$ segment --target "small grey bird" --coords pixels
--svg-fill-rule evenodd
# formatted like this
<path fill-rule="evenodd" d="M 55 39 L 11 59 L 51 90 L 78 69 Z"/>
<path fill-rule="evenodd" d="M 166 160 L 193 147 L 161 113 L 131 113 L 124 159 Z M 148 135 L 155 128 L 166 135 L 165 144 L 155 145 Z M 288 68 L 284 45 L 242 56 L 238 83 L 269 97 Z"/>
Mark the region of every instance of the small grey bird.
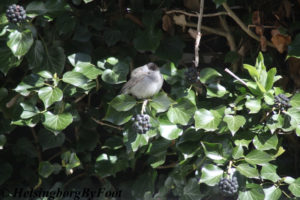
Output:
<path fill-rule="evenodd" d="M 121 93 L 126 94 L 131 94 L 137 98 L 139 99 L 143 99 L 151 97 L 157 93 L 159 92 L 162 87 L 163 83 L 163 77 L 157 65 L 153 63 L 149 63 L 147 64 L 142 66 L 135 69 L 131 72 L 130 80 L 124 85 L 121 91 Z"/>

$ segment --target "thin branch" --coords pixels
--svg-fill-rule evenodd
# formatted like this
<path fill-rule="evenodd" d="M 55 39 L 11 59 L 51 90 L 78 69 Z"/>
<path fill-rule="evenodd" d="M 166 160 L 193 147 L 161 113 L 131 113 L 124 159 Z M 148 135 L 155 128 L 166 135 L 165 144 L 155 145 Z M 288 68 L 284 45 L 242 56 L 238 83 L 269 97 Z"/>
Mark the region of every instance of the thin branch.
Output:
<path fill-rule="evenodd" d="M 16 102 L 21 95 L 19 94 L 18 94 L 14 96 L 10 101 L 6 103 L 6 107 L 9 108 L 11 108 Z"/>
<path fill-rule="evenodd" d="M 157 167 L 157 169 L 164 169 L 173 168 L 178 164 L 175 162 L 168 165 L 160 166 Z"/>
<path fill-rule="evenodd" d="M 240 26 L 242 30 L 246 32 L 249 36 L 258 41 L 260 41 L 260 38 L 254 33 L 249 29 L 247 27 L 240 19 L 230 8 L 226 2 L 222 4 L 224 8 L 228 13 L 229 16 Z M 267 45 L 271 47 L 275 48 L 275 47 L 271 42 L 267 41 Z"/>
<path fill-rule="evenodd" d="M 103 126 L 107 126 L 121 131 L 122 129 L 123 131 L 123 128 L 109 124 L 96 119 L 93 117 L 90 118 L 98 124 Z"/>
<path fill-rule="evenodd" d="M 74 103 L 78 103 L 80 101 L 86 96 L 88 95 L 86 94 L 84 94 L 82 95 L 75 100 Z"/>
<path fill-rule="evenodd" d="M 170 10 L 165 12 L 167 14 L 171 14 L 178 13 L 183 14 L 187 16 L 193 17 L 197 17 L 200 15 L 196 13 L 191 13 L 181 10 Z M 222 15 L 228 15 L 228 13 L 226 12 L 217 12 L 219 13 L 215 13 L 203 14 L 203 17 L 214 17 Z"/>
<path fill-rule="evenodd" d="M 42 160 L 42 155 L 40 150 L 38 138 L 36 132 L 34 128 L 31 128 L 32 135 L 34 139 L 36 150 L 38 155 L 38 159 L 40 163 Z"/>
<path fill-rule="evenodd" d="M 215 29 L 210 27 L 204 26 L 202 24 L 201 28 L 203 31 L 214 34 L 225 37 L 227 36 L 225 32 L 219 29 Z M 197 24 L 193 23 L 188 23 L 188 21 L 185 25 L 185 26 L 190 27 L 196 28 L 197 26 Z"/>
<path fill-rule="evenodd" d="M 82 177 L 86 176 L 88 174 L 85 172 L 82 173 L 77 175 L 71 178 L 67 181 L 66 182 L 63 186 L 65 188 L 71 183 L 75 180 Z"/>
<path fill-rule="evenodd" d="M 267 29 L 271 29 L 278 28 L 278 26 L 272 26 L 264 25 L 260 25 L 262 27 Z M 248 24 L 248 28 L 254 28 L 258 26 L 259 25 L 256 25 L 250 24 L 249 26 Z"/>
<path fill-rule="evenodd" d="M 194 60 L 195 67 L 198 67 L 199 63 L 199 48 L 201 37 L 201 29 L 203 14 L 204 4 L 204 0 L 200 0 L 200 5 L 198 17 L 197 30 L 197 34 L 195 42 L 195 62 Z"/>
<path fill-rule="evenodd" d="M 237 76 L 227 68 L 226 67 L 225 71 L 232 76 L 237 80 L 247 87 L 248 87 L 246 82 L 245 82 Z"/>

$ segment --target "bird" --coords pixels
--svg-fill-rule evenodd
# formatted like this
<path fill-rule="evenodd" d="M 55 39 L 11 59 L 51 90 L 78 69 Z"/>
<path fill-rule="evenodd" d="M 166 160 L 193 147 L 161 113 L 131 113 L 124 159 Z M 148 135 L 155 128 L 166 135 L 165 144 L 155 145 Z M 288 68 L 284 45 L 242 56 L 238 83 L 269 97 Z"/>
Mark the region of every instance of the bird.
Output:
<path fill-rule="evenodd" d="M 121 91 L 122 94 L 130 94 L 134 96 L 138 99 L 144 99 L 149 98 L 153 96 L 158 93 L 161 89 L 163 84 L 163 77 L 158 66 L 154 63 L 150 62 L 133 70 L 130 75 L 130 78 L 122 88 Z"/>

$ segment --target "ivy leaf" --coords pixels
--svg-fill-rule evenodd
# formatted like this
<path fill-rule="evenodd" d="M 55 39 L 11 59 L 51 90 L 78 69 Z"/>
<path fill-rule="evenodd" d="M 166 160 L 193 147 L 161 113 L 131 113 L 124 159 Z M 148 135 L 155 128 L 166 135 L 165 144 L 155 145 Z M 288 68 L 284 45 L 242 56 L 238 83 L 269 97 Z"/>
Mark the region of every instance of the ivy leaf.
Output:
<path fill-rule="evenodd" d="M 268 71 L 267 76 L 267 78 L 265 86 L 266 91 L 270 90 L 273 86 L 274 82 L 276 81 L 275 76 L 277 72 L 277 69 L 276 68 L 272 68 Z"/>
<path fill-rule="evenodd" d="M 74 69 L 75 72 L 79 72 L 86 76 L 87 78 L 91 79 L 95 79 L 99 76 L 98 75 L 102 74 L 102 70 L 99 69 L 94 66 L 93 64 L 89 63 L 77 63 L 75 68 Z"/>
<path fill-rule="evenodd" d="M 264 194 L 263 190 L 261 186 L 257 186 L 257 187 L 252 188 L 248 190 L 240 191 L 239 194 L 238 199 L 241 200 L 260 200 L 264 199 Z"/>
<path fill-rule="evenodd" d="M 240 173 L 248 178 L 259 178 L 259 174 L 257 169 L 253 167 L 252 167 L 248 164 L 244 164 L 246 163 L 242 164 L 241 164 L 237 166 L 237 169 Z"/>
<path fill-rule="evenodd" d="M 30 91 L 27 90 L 38 88 L 43 86 L 44 84 L 44 79 L 41 77 L 35 74 L 31 74 L 27 76 L 26 76 L 23 80 L 14 90 L 19 93 L 25 96 L 29 95 Z"/>
<path fill-rule="evenodd" d="M 219 97 L 219 98 L 224 96 L 227 92 L 228 93 L 225 87 L 218 83 L 209 83 L 207 86 L 207 93 L 208 97 L 212 98 L 213 97 Z"/>
<path fill-rule="evenodd" d="M 0 48 L 0 71 L 5 75 L 7 75 L 8 71 L 12 68 L 19 66 L 22 61 L 22 59 L 19 59 L 15 57 L 11 50 L 7 47 L 4 47 Z"/>
<path fill-rule="evenodd" d="M 199 75 L 200 79 L 201 82 L 206 84 L 213 83 L 217 81 L 219 77 L 222 77 L 222 75 L 214 69 L 212 68 L 205 68 L 201 70 Z"/>
<path fill-rule="evenodd" d="M 199 200 L 200 197 L 203 196 L 202 192 L 200 190 L 199 184 L 198 184 L 196 179 L 194 178 L 190 178 L 185 186 L 184 185 L 183 192 L 183 197 L 187 200 Z"/>
<path fill-rule="evenodd" d="M 31 47 L 33 43 L 33 37 L 31 31 L 28 29 L 27 29 L 22 32 L 18 31 L 20 30 L 15 30 L 8 35 L 9 39 L 7 43 L 8 46 L 16 57 L 25 55 L 29 50 Z"/>
<path fill-rule="evenodd" d="M 290 102 L 291 106 L 296 107 L 300 107 L 300 93 L 295 94 L 291 99 Z"/>
<path fill-rule="evenodd" d="M 176 36 L 172 36 L 174 37 L 167 38 L 161 41 L 160 45 L 157 50 L 156 53 L 159 57 L 163 59 L 168 60 L 177 64 L 181 57 L 183 52 L 183 48 L 185 47 L 185 43 L 178 37 Z"/>
<path fill-rule="evenodd" d="M 70 113 L 66 113 L 56 114 L 56 115 L 48 111 L 44 113 L 45 120 L 43 123 L 44 127 L 50 130 L 50 131 L 54 131 L 54 132 L 58 131 L 58 132 L 63 130 L 72 123 L 73 119 L 71 114 Z"/>
<path fill-rule="evenodd" d="M 158 113 L 167 111 L 173 101 L 171 98 L 169 98 L 165 92 L 160 92 L 153 97 L 151 103 L 150 101 L 150 106 L 154 108 Z"/>
<path fill-rule="evenodd" d="M 127 122 L 131 119 L 133 115 L 132 111 L 120 112 L 119 112 L 112 107 L 114 106 L 109 105 L 104 118 L 103 119 L 103 120 L 108 121 L 114 124 L 119 125 L 125 124 Z"/>
<path fill-rule="evenodd" d="M 135 106 L 137 102 L 136 102 L 135 98 L 129 95 L 126 95 L 122 94 L 117 96 L 110 102 L 110 105 L 117 111 L 127 111 L 134 107 Z"/>
<path fill-rule="evenodd" d="M 34 43 L 34 44 L 28 53 L 26 57 L 27 57 L 28 62 L 31 69 L 33 69 L 37 67 L 40 67 L 42 64 L 44 56 L 46 56 L 45 53 L 45 51 L 42 42 L 40 40 L 36 40 Z"/>
<path fill-rule="evenodd" d="M 281 188 L 279 188 L 275 186 L 270 186 L 272 187 L 262 189 L 264 190 L 264 194 L 265 194 L 264 200 L 276 200 L 280 199 L 282 193 L 280 189 Z"/>
<path fill-rule="evenodd" d="M 276 134 L 265 133 L 261 133 L 263 134 L 256 135 L 253 140 L 253 143 L 256 149 L 259 150 L 268 150 L 272 149 L 276 150 L 278 143 L 278 138 Z"/>
<path fill-rule="evenodd" d="M 48 161 L 43 161 L 41 162 L 40 162 L 38 170 L 39 174 L 40 175 L 44 178 L 48 178 L 53 172 L 54 170 L 54 166 Z"/>
<path fill-rule="evenodd" d="M 162 36 L 162 32 L 160 30 L 156 31 L 150 30 L 147 30 L 143 31 L 138 31 L 136 36 L 133 42 L 134 43 L 134 47 L 138 50 L 144 52 L 144 51 L 148 51 L 155 52 L 158 47 L 159 47 Z"/>
<path fill-rule="evenodd" d="M 214 186 L 215 185 L 219 182 L 223 175 L 223 170 L 217 166 L 212 164 L 206 164 L 208 165 L 203 166 L 201 170 L 201 177 L 199 182 L 202 183 L 204 183 L 210 186 Z"/>
<path fill-rule="evenodd" d="M 212 110 L 210 111 L 205 109 L 201 109 L 197 111 L 196 111 L 194 116 L 195 122 L 195 126 L 196 130 L 201 129 L 203 129 L 207 131 L 212 131 L 216 130 L 222 119 L 221 115 L 217 112 L 218 111 Z"/>
<path fill-rule="evenodd" d="M 232 156 L 234 159 L 238 159 L 244 156 L 244 150 L 242 145 L 239 145 L 233 148 Z"/>
<path fill-rule="evenodd" d="M 251 164 L 256 165 L 256 164 L 259 165 L 265 164 L 274 159 L 271 156 L 265 152 L 258 150 L 253 150 L 245 156 L 245 161 Z"/>
<path fill-rule="evenodd" d="M 290 184 L 288 188 L 292 193 L 294 195 L 297 197 L 300 197 L 300 178 L 297 178 L 294 182 Z"/>
<path fill-rule="evenodd" d="M 261 172 L 261 176 L 264 180 L 265 179 L 269 180 L 275 183 L 276 182 L 281 179 L 280 178 L 277 174 L 276 171 L 277 166 L 273 165 L 268 163 L 268 164 L 262 166 Z"/>
<path fill-rule="evenodd" d="M 38 91 L 38 95 L 41 100 L 43 101 L 45 108 L 45 109 L 52 105 L 54 102 L 61 101 L 63 97 L 63 92 L 57 87 L 54 88 L 50 87 L 43 87 Z"/>
<path fill-rule="evenodd" d="M 69 56 L 68 55 L 68 59 L 71 64 L 71 65 L 75 67 L 77 64 L 84 63 L 89 63 L 91 62 L 91 58 L 90 55 L 83 53 L 75 53 L 73 54 Z"/>
<path fill-rule="evenodd" d="M 59 147 L 64 143 L 65 139 L 65 135 L 63 134 L 54 134 L 51 132 L 45 129 L 41 129 L 38 134 L 38 138 L 39 142 L 42 147 L 43 151 L 47 150 L 52 148 Z"/>
<path fill-rule="evenodd" d="M 245 102 L 245 106 L 250 110 L 249 114 L 250 113 L 254 114 L 259 112 L 261 108 L 261 100 L 259 99 L 247 99 L 246 104 Z"/>
<path fill-rule="evenodd" d="M 119 84 L 127 81 L 127 75 L 129 71 L 129 67 L 128 63 L 121 61 L 116 61 L 118 62 L 113 64 L 113 68 L 111 69 L 108 68 L 103 72 L 101 77 L 104 82 L 111 84 Z"/>
<path fill-rule="evenodd" d="M 109 47 L 110 47 L 114 45 L 119 41 L 120 41 L 122 37 L 122 32 L 121 34 L 120 30 L 115 30 L 109 29 L 105 31 L 103 35 L 104 40 Z"/>
<path fill-rule="evenodd" d="M 137 148 L 144 146 L 148 144 L 148 137 L 144 134 L 137 134 L 135 140 L 131 143 L 132 151 L 135 152 L 139 149 Z"/>
<path fill-rule="evenodd" d="M 81 163 L 77 155 L 73 152 L 67 151 L 68 152 L 64 152 L 61 156 L 62 162 L 62 166 L 66 168 L 67 172 L 76 167 L 80 166 Z"/>
<path fill-rule="evenodd" d="M 245 120 L 244 116 L 238 115 L 232 116 L 234 115 L 225 115 L 224 120 L 227 123 L 228 127 L 232 134 L 234 137 L 234 135 L 240 128 L 241 127 L 246 123 L 246 118 Z"/>
<path fill-rule="evenodd" d="M 182 135 L 183 131 L 183 130 L 178 127 L 177 125 L 172 123 L 166 119 L 160 119 L 159 122 L 159 129 L 160 135 L 164 138 L 168 140 L 173 140 L 177 138 L 181 135 Z"/>
<path fill-rule="evenodd" d="M 203 142 L 201 143 L 204 150 L 206 156 L 212 160 L 217 161 L 224 160 L 224 158 L 222 154 L 222 144 L 217 143 L 213 143 Z"/>
<path fill-rule="evenodd" d="M 195 105 L 189 100 L 184 98 L 178 100 L 177 104 L 174 105 L 170 107 L 167 113 L 168 118 L 170 121 L 171 122 L 175 124 L 187 125 L 189 121 L 192 117 L 193 116 L 196 109 Z"/>
<path fill-rule="evenodd" d="M 23 109 L 23 111 L 20 116 L 23 119 L 27 119 L 39 114 L 39 109 L 35 106 L 25 103 L 20 103 L 20 104 Z"/>
<path fill-rule="evenodd" d="M 89 79 L 87 77 L 80 73 L 79 72 L 69 71 L 70 72 L 66 72 L 63 76 L 62 80 L 65 82 L 75 86 L 78 87 L 82 88 L 82 87 L 88 83 Z"/>

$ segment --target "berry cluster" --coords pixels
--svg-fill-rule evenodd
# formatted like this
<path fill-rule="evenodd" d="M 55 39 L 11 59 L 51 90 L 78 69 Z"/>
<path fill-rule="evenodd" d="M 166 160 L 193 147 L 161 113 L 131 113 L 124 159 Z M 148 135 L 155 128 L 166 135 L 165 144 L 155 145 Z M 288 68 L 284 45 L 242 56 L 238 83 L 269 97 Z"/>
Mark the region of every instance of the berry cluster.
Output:
<path fill-rule="evenodd" d="M 200 72 L 198 72 L 196 67 L 189 67 L 185 72 L 185 81 L 186 79 L 187 83 L 192 84 L 196 83 L 198 81 L 199 73 Z"/>
<path fill-rule="evenodd" d="M 150 120 L 150 116 L 146 114 L 137 114 L 136 116 L 132 118 L 132 121 L 134 121 L 133 126 L 133 127 L 139 134 L 143 134 L 147 132 L 151 127 Z"/>
<path fill-rule="evenodd" d="M 14 23 L 16 23 L 24 21 L 26 18 L 26 12 L 22 6 L 14 4 L 13 4 L 11 5 L 10 5 L 6 11 L 6 15 L 9 21 L 9 22 Z"/>
<path fill-rule="evenodd" d="M 280 95 L 275 96 L 275 106 L 278 108 L 284 109 L 292 106 L 289 104 L 290 99 L 283 94 L 278 94 Z"/>
<path fill-rule="evenodd" d="M 237 178 L 235 177 L 233 177 L 232 180 L 226 178 L 222 178 L 219 183 L 218 185 L 219 189 L 224 195 L 231 196 L 235 194 L 236 192 L 237 194 L 238 189 L 238 185 Z"/>

